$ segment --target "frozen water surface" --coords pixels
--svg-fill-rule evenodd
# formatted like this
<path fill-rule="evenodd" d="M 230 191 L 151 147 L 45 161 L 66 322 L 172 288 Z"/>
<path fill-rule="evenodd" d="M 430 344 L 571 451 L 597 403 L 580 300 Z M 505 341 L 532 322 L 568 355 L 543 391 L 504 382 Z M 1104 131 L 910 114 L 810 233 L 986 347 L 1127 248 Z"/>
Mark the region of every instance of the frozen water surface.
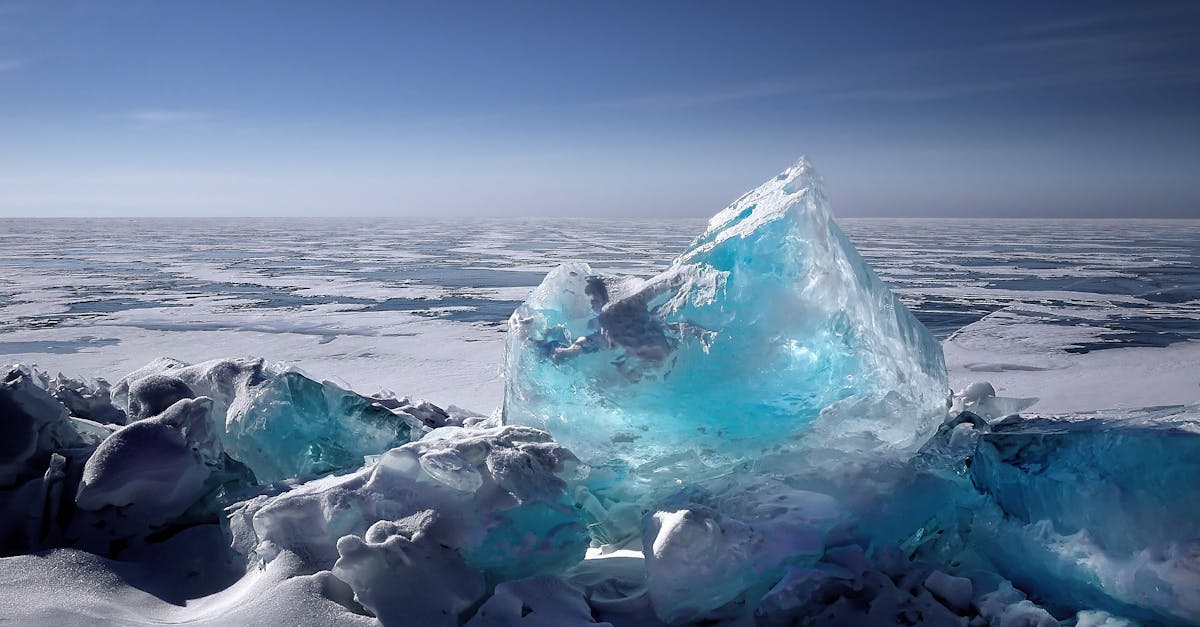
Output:
<path fill-rule="evenodd" d="M 295 363 L 318 378 L 336 378 L 364 393 L 384 388 L 487 412 L 501 403 L 503 383 L 498 374 L 506 318 L 552 268 L 567 260 L 588 263 L 594 272 L 648 277 L 663 270 L 705 227 L 704 220 L 479 220 L 470 224 L 388 219 L 302 220 L 234 219 L 0 220 L 0 356 L 77 376 L 102 376 L 114 381 L 160 355 L 192 363 L 249 354 Z M 952 387 L 987 378 L 1005 395 L 1040 397 L 1038 409 L 1055 412 L 1191 402 L 1200 390 L 1200 342 L 1200 220 L 907 220 L 850 218 L 838 222 L 870 266 L 944 345 Z"/>
<path fill-rule="evenodd" d="M 1195 475 L 1198 446 L 1200 222 L 1192 221 L 840 221 L 848 240 L 807 204 L 817 196 L 768 186 L 760 200 L 718 216 L 706 236 L 701 221 L 486 221 L 471 225 L 402 221 L 128 220 L 0 221 L 0 356 L 52 369 L 4 368 L 0 381 L 0 615 L 18 624 L 661 625 L 1167 625 L 1200 623 L 1200 546 Z M 551 338 L 535 367 L 577 369 L 579 425 L 503 426 L 496 414 L 507 313 L 531 296 L 570 335 Z M 750 381 L 731 366 L 804 353 L 841 355 L 813 371 L 787 361 Z M 954 394 L 949 414 L 925 416 L 931 398 L 946 398 L 937 356 L 944 353 Z M 792 399 L 779 396 L 786 374 L 811 385 L 814 373 L 836 374 Z M 635 412 L 654 417 L 647 429 L 616 430 L 602 421 Z M 825 421 L 842 431 L 828 447 L 804 443 Z M 724 433 L 725 411 L 770 419 Z M 765 200 L 775 192 L 800 199 L 797 212 Z M 790 276 L 835 304 L 807 300 Z M 484 414 L 419 401 L 420 396 L 483 410 Z M 645 456 L 645 432 L 669 426 Z M 599 450 L 623 463 L 584 463 Z M 708 373 L 732 384 L 702 387 Z M 845 413 L 827 410 L 862 395 Z M 520 355 L 530 337 L 511 335 Z"/>

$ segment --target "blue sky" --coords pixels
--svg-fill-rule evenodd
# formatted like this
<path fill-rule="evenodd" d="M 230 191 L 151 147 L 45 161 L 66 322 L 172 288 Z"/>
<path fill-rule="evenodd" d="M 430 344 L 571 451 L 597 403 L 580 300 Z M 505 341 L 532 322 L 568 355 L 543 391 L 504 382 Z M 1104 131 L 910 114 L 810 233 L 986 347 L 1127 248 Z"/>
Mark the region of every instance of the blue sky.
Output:
<path fill-rule="evenodd" d="M 581 2 L 34 2 L 0 0 L 0 215 L 474 215 L 707 216 L 806 153 L 825 177 L 836 213 L 843 216 L 1200 216 L 1200 3 L 926 2 L 913 3 Z"/>

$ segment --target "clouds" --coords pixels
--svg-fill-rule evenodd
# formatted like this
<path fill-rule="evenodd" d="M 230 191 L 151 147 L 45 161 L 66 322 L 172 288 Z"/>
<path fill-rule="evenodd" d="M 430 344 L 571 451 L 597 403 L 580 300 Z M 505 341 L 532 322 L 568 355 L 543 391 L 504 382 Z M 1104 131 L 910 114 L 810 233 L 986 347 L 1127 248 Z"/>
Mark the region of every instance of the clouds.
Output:
<path fill-rule="evenodd" d="M 1155 8 L 1105 13 L 1032 24 L 1000 32 L 994 41 L 982 41 L 959 47 L 896 52 L 880 59 L 878 68 L 887 68 L 888 72 L 859 72 L 860 84 L 834 93 L 839 98 L 918 103 L 950 99 L 965 99 L 1017 92 L 1053 94 L 1056 99 L 1079 99 L 1080 88 L 1128 89 L 1140 86 L 1179 87 L 1200 83 L 1196 41 L 1200 41 L 1200 11 L 1181 4 Z"/>
<path fill-rule="evenodd" d="M 211 112 L 197 110 L 175 109 L 140 109 L 127 112 L 123 117 L 139 126 L 153 127 L 187 125 L 210 121 L 215 117 Z"/>
<path fill-rule="evenodd" d="M 79 13 L 36 2 L 0 20 L 0 167 L 5 176 L 11 214 L 14 183 L 23 181 L 21 206 L 117 212 L 176 206 L 179 212 L 299 213 L 337 205 L 344 189 L 356 211 L 478 214 L 579 213 L 704 215 L 806 152 L 829 177 L 843 214 L 1026 212 L 1026 196 L 997 191 L 1036 184 L 1038 198 L 1052 197 L 1062 213 L 1086 213 L 1102 202 L 1136 204 L 1161 189 L 1162 214 L 1200 208 L 1200 143 L 1200 4 L 1131 5 L 1112 0 L 1077 3 L 817 3 L 765 2 L 751 7 L 715 0 L 620 3 L 367 3 L 350 10 L 332 4 L 267 0 L 248 4 L 117 3 Z M 1132 172 L 1124 182 L 1096 172 Z M 254 173 L 252 181 L 213 174 Z M 107 170 L 138 173 L 96 179 Z"/>
<path fill-rule="evenodd" d="M 1200 3 L 1169 3 L 1081 13 L 1069 17 L 1049 20 L 1026 19 L 989 29 L 961 45 L 943 47 L 900 45 L 852 52 L 821 63 L 806 64 L 802 72 L 782 73 L 774 78 L 755 81 L 736 80 L 699 89 L 663 89 L 591 103 L 587 107 L 629 111 L 673 111 L 719 107 L 734 109 L 741 105 L 772 99 L 792 103 L 817 99 L 834 103 L 852 101 L 867 103 L 927 105 L 935 102 L 985 100 L 1004 94 L 1044 95 L 1057 101 L 1076 99 L 1083 89 L 1101 88 L 1110 90 L 1144 87 L 1181 87 L 1200 84 Z"/>
<path fill-rule="evenodd" d="M 803 89 L 804 83 L 797 79 L 782 78 L 777 80 L 731 86 L 687 93 L 662 93 L 596 102 L 588 106 L 607 109 L 632 109 L 675 110 L 764 99 L 784 95 L 793 94 Z"/>

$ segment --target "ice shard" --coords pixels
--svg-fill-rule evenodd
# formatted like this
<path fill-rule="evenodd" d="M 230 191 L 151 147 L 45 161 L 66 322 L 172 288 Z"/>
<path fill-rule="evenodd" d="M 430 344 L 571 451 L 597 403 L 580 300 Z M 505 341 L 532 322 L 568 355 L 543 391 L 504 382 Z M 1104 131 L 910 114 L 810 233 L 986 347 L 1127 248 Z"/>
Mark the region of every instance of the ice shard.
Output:
<path fill-rule="evenodd" d="M 1200 621 L 1200 489 L 1195 479 L 1200 471 L 1200 407 L 1188 407 L 1149 422 L 1135 418 L 1075 420 L 1006 420 L 981 437 L 969 471 L 974 487 L 993 498 L 1004 516 L 988 541 L 976 541 L 1004 575 L 1019 584 L 1042 591 L 1047 599 L 1066 606 L 1101 608 L 1149 622 Z"/>
<path fill-rule="evenodd" d="M 542 432 L 524 427 L 471 428 L 449 427 L 436 430 L 423 439 L 387 451 L 370 464 L 352 473 L 315 479 L 275 496 L 259 496 L 231 507 L 230 532 L 235 550 L 269 562 L 285 551 L 302 557 L 317 567 L 330 568 L 341 555 L 341 570 L 348 573 L 364 565 L 364 586 L 375 578 L 377 560 L 404 568 L 425 560 L 438 561 L 447 547 L 472 568 L 501 580 L 562 571 L 582 558 L 587 547 L 587 533 L 567 497 L 567 480 L 578 477 L 578 459 Z M 370 530 L 381 521 L 396 521 L 396 525 Z M 387 554 L 409 554 L 414 562 L 391 557 Z M 357 536 L 362 542 L 340 543 L 347 536 Z"/>
<path fill-rule="evenodd" d="M 807 160 L 802 160 L 712 217 L 707 230 L 661 274 L 648 279 L 601 276 L 581 262 L 555 268 L 509 320 L 504 421 L 546 429 L 587 462 L 619 469 L 657 469 L 691 458 L 702 467 L 719 468 L 775 450 L 818 448 L 875 453 L 910 450 L 931 435 L 946 414 L 948 386 L 941 346 L 876 276 L 833 220 L 820 181 Z M 698 465 L 682 463 L 693 480 Z"/>
<path fill-rule="evenodd" d="M 226 418 L 224 440 L 234 458 L 248 465 L 260 482 L 322 474 L 359 465 L 365 455 L 377 453 L 408 442 L 414 431 L 420 433 L 419 426 L 407 416 L 390 411 L 374 400 L 330 384 L 315 381 L 296 372 L 288 371 L 273 376 L 252 390 L 243 403 L 235 403 Z"/>
<path fill-rule="evenodd" d="M 155 361 L 119 381 L 112 390 L 115 400 L 126 407 L 134 421 L 158 414 L 182 399 L 204 396 L 212 399 L 214 427 L 227 455 L 250 468 L 259 483 L 311 476 L 359 467 L 365 455 L 378 454 L 417 438 L 427 430 L 423 422 L 433 422 L 441 410 L 430 405 L 410 406 L 405 399 L 366 397 L 328 382 L 317 382 L 294 370 L 257 360 L 216 360 L 193 365 L 166 359 Z"/>

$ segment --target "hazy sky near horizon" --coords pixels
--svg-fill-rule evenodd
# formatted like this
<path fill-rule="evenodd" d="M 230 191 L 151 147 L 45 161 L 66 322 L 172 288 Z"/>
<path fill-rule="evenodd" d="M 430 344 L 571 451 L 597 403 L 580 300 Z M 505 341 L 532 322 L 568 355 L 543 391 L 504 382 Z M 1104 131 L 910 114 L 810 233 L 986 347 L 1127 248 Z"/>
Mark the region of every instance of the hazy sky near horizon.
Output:
<path fill-rule="evenodd" d="M 174 2 L 146 0 L 103 2 L 0 0 L 0 216 L 119 215 L 707 216 L 806 153 L 824 176 L 838 216 L 997 216 L 1200 217 L 1200 2 L 868 2 L 854 3 L 638 2 Z"/>

